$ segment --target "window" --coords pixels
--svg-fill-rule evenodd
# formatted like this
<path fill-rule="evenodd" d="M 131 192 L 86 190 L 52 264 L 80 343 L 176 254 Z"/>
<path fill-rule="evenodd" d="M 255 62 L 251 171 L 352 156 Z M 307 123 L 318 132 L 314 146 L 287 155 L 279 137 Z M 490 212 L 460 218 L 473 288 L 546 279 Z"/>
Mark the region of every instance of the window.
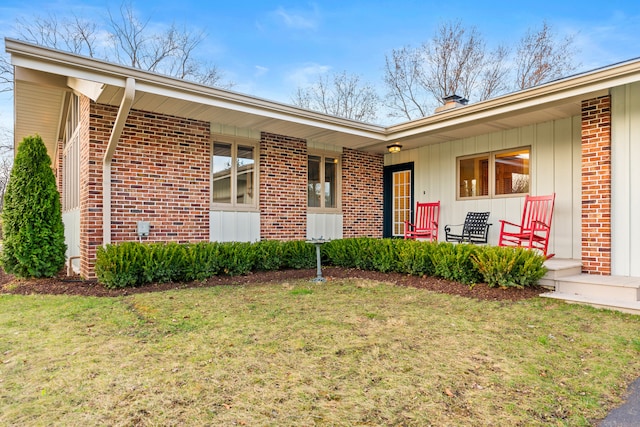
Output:
<path fill-rule="evenodd" d="M 489 156 L 481 156 L 477 157 L 469 158 L 459 160 L 459 198 L 488 196 L 489 192 L 489 180 L 488 176 L 489 164 Z"/>
<path fill-rule="evenodd" d="M 530 147 L 511 150 L 468 157 L 458 158 L 458 198 L 477 198 L 529 193 L 530 173 L 529 165 Z"/>
<path fill-rule="evenodd" d="M 339 208 L 339 181 L 340 161 L 338 156 L 317 154 L 319 155 L 308 155 L 308 207 L 320 210 L 335 210 Z"/>
<path fill-rule="evenodd" d="M 495 154 L 495 195 L 520 194 L 529 192 L 529 148 Z"/>
<path fill-rule="evenodd" d="M 257 149 L 255 145 L 247 143 L 229 142 L 221 142 L 215 141 L 213 145 L 212 166 L 212 204 L 221 206 L 250 208 L 248 207 L 257 207 Z"/>

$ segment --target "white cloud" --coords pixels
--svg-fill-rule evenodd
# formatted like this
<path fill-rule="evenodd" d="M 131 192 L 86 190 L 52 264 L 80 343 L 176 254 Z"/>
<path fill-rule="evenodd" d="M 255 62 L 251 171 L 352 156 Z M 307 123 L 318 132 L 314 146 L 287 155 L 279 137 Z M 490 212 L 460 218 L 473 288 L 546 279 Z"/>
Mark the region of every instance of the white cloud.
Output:
<path fill-rule="evenodd" d="M 313 30 L 317 29 L 319 25 L 319 12 L 316 5 L 311 5 L 313 6 L 311 10 L 287 10 L 283 7 L 279 7 L 270 14 L 287 27 L 292 29 Z"/>
<path fill-rule="evenodd" d="M 309 85 L 316 81 L 318 76 L 326 73 L 332 68 L 329 66 L 312 63 L 308 63 L 298 68 L 293 69 L 290 73 L 287 74 L 286 79 L 293 87 L 304 87 Z"/>
<path fill-rule="evenodd" d="M 578 53 L 577 58 L 581 63 L 580 70 L 589 70 L 632 58 L 638 56 L 637 47 L 640 41 L 640 37 L 637 32 L 621 31 L 622 28 L 637 28 L 640 23 L 640 15 L 631 15 L 615 10 L 608 16 L 602 16 L 597 23 L 588 23 L 581 22 L 580 29 L 573 32 L 575 36 L 574 40 Z"/>
<path fill-rule="evenodd" d="M 255 77 L 259 77 L 264 75 L 269 72 L 269 68 L 263 66 L 257 65 L 256 64 L 255 69 L 256 70 L 254 74 Z"/>

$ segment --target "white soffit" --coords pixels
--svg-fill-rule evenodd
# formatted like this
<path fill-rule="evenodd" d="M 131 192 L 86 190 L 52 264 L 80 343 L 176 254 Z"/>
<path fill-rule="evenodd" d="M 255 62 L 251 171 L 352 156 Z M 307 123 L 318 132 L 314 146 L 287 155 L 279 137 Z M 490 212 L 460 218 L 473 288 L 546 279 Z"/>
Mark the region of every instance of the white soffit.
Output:
<path fill-rule="evenodd" d="M 62 107 L 64 100 L 65 91 L 58 88 L 41 86 L 31 83 L 17 81 L 14 86 L 14 106 L 15 112 L 14 143 L 16 147 L 25 137 L 40 135 L 51 157 L 55 154 Z"/>

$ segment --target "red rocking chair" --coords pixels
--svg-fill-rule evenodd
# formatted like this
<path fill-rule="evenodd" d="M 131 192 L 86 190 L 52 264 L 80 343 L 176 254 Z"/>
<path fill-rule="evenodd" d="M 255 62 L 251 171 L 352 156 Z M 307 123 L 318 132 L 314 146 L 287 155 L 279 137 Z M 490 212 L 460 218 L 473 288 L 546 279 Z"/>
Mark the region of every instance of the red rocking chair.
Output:
<path fill-rule="evenodd" d="M 416 206 L 415 217 L 415 222 L 413 223 L 405 220 L 404 235 L 404 239 L 418 239 L 416 238 L 427 239 L 430 241 L 438 241 L 438 226 L 440 206 L 440 201 L 436 202 L 422 203 L 418 202 Z"/>
<path fill-rule="evenodd" d="M 555 197 L 555 192 L 551 195 L 547 196 L 526 196 L 522 218 L 520 225 L 509 222 L 504 220 L 500 220 L 501 226 L 498 246 L 516 246 L 540 250 L 544 256 L 548 259 L 554 256 L 554 254 L 547 255 Z M 504 226 L 508 226 L 514 231 L 507 231 Z"/>

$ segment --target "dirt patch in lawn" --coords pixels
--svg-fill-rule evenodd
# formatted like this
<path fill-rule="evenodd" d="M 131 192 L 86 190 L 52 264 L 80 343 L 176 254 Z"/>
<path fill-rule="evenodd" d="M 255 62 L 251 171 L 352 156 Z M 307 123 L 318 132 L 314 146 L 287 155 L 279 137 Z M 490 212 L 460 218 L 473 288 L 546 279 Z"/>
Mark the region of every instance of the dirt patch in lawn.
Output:
<path fill-rule="evenodd" d="M 160 283 L 131 288 L 114 290 L 108 289 L 94 280 L 83 280 L 78 277 L 69 277 L 62 273 L 57 277 L 42 279 L 19 279 L 5 273 L 0 268 L 0 292 L 26 295 L 33 294 L 98 296 L 109 297 L 186 288 L 279 282 L 300 279 L 313 279 L 316 275 L 316 270 L 312 269 L 257 272 L 242 276 L 217 276 L 201 282 L 177 283 Z M 333 267 L 324 267 L 323 276 L 328 280 L 348 278 L 361 278 L 411 287 L 483 300 L 514 301 L 535 297 L 544 292 L 544 288 L 536 287 L 521 289 L 510 288 L 506 289 L 492 288 L 483 283 L 470 286 L 439 278 L 414 276 L 396 273 L 385 273 Z"/>

